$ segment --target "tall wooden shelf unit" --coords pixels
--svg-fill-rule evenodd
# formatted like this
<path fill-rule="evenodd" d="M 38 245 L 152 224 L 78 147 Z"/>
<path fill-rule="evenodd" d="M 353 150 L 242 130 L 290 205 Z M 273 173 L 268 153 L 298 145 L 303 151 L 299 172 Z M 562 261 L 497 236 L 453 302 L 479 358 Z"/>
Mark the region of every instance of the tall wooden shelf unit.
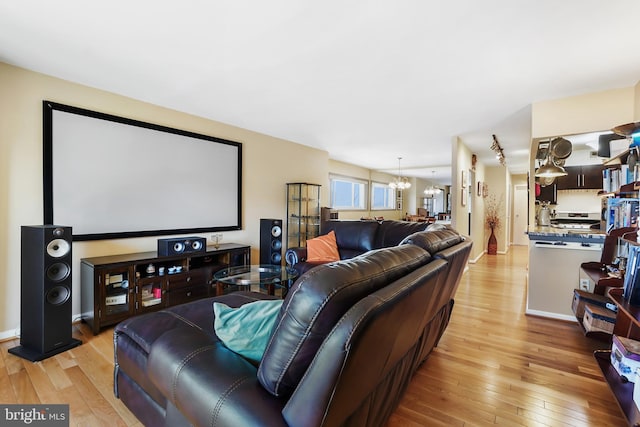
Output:
<path fill-rule="evenodd" d="M 94 334 L 98 334 L 103 327 L 115 324 L 132 316 L 218 294 L 213 274 L 220 269 L 236 266 L 250 265 L 250 246 L 231 243 L 225 243 L 216 248 L 210 246 L 203 252 L 188 253 L 172 256 L 158 257 L 157 251 L 88 258 L 81 259 L 81 302 L 82 320 L 90 326 Z M 160 275 L 158 270 L 164 267 L 164 274 Z M 175 267 L 180 267 L 179 273 Z M 153 269 L 148 268 L 153 264 Z"/>
<path fill-rule="evenodd" d="M 611 348 L 595 351 L 594 356 L 603 374 L 605 380 L 609 386 L 628 422 L 632 426 L 640 425 L 640 412 L 633 400 L 633 393 L 634 383 L 628 382 L 620 376 L 611 363 Z M 632 306 L 623 296 L 623 289 L 619 287 L 609 289 L 606 294 L 617 307 L 616 319 L 613 334 L 619 336 L 636 340 L 640 340 L 640 307 Z M 622 197 L 637 197 L 640 186 L 640 182 L 633 182 L 622 186 L 610 195 Z M 620 237 L 626 244 L 638 245 L 636 232 L 630 232 Z M 628 154 L 628 150 L 605 164 L 605 166 L 614 166 L 623 162 Z"/>
<path fill-rule="evenodd" d="M 321 213 L 320 206 L 320 193 L 321 185 L 305 183 L 287 183 L 287 248 L 296 247 L 306 247 L 306 239 L 311 239 L 318 236 L 320 232 Z"/>

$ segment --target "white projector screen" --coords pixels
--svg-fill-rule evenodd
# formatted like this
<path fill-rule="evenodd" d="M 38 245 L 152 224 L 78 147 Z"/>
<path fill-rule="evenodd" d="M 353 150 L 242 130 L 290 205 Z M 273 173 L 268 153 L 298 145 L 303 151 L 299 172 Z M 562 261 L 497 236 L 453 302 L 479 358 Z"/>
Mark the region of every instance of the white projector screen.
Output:
<path fill-rule="evenodd" d="M 242 147 L 240 143 L 50 102 L 43 100 L 44 196 L 44 224 L 72 226 L 74 240 L 92 240 L 215 231 L 241 230 Z"/>

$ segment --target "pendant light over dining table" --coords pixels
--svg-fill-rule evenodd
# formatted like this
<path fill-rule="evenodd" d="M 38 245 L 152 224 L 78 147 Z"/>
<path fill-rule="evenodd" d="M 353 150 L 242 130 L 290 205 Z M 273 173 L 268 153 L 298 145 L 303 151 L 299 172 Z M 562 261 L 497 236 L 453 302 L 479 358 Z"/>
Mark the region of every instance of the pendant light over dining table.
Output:
<path fill-rule="evenodd" d="M 424 192 L 425 196 L 429 197 L 433 197 L 435 195 L 439 194 L 441 191 L 441 189 L 437 187 L 436 187 L 432 184 L 424 190 Z M 435 171 L 436 170 L 432 171 L 432 176 L 435 176 Z"/>
<path fill-rule="evenodd" d="M 401 176 L 401 171 L 400 162 L 402 158 L 403 157 L 398 157 L 398 175 L 394 180 L 389 183 L 389 187 L 395 189 L 402 190 L 407 189 L 411 187 L 411 184 L 407 178 Z"/>

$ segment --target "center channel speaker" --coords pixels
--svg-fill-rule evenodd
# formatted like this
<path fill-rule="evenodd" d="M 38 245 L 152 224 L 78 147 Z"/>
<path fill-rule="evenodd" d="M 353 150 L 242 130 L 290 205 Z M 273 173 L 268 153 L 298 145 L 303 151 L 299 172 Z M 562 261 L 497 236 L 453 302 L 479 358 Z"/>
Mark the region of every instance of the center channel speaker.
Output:
<path fill-rule="evenodd" d="M 191 253 L 204 252 L 206 249 L 206 238 L 200 237 L 184 237 L 180 238 L 175 238 L 157 239 L 158 247 L 157 251 L 159 256 L 166 256 L 179 255 L 187 253 Z"/>
<path fill-rule="evenodd" d="M 20 346 L 9 349 L 10 353 L 32 361 L 39 361 L 80 345 L 82 341 L 72 338 L 72 277 L 71 273 L 72 253 L 72 227 L 49 225 L 21 226 L 21 321 Z"/>
<path fill-rule="evenodd" d="M 260 264 L 267 265 L 281 265 L 282 259 L 282 220 L 274 219 L 260 219 Z"/>

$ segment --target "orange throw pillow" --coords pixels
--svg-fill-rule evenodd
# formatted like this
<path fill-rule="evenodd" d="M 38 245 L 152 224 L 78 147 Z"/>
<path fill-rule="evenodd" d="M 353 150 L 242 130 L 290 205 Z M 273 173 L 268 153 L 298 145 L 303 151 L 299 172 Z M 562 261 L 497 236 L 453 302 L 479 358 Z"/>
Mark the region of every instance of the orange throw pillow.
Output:
<path fill-rule="evenodd" d="M 333 230 L 328 233 L 328 234 L 320 236 L 316 238 L 307 240 L 307 261 L 312 262 L 325 262 L 340 261 L 340 256 L 337 247 L 336 238 Z"/>

